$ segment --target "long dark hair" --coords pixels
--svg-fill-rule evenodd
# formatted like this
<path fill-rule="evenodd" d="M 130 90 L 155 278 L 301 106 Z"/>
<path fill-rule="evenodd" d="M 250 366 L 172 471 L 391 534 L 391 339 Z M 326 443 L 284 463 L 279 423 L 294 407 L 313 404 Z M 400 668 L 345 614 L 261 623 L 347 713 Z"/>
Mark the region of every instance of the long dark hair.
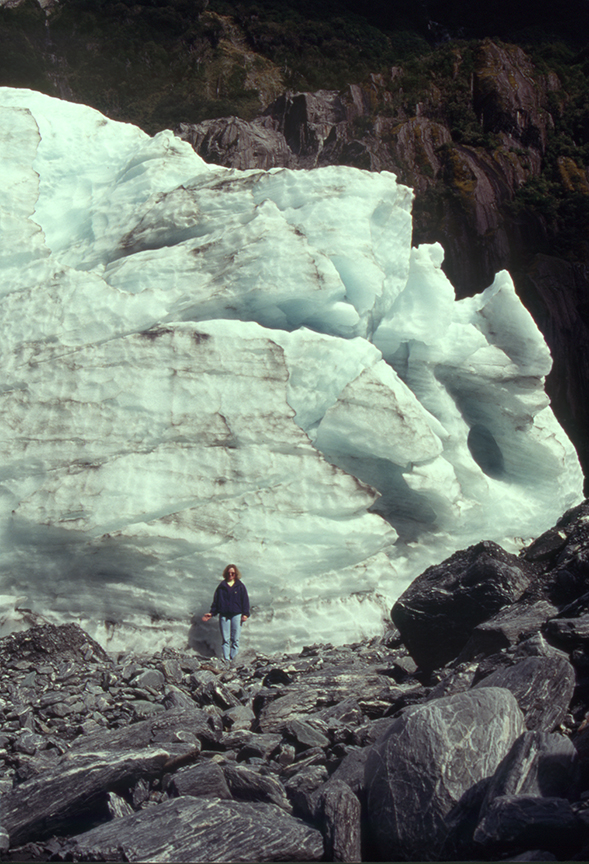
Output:
<path fill-rule="evenodd" d="M 228 582 L 228 571 L 231 569 L 235 570 L 235 576 L 236 580 L 241 580 L 242 576 L 237 566 L 232 564 L 228 564 L 225 568 L 223 572 L 223 579 Z"/>

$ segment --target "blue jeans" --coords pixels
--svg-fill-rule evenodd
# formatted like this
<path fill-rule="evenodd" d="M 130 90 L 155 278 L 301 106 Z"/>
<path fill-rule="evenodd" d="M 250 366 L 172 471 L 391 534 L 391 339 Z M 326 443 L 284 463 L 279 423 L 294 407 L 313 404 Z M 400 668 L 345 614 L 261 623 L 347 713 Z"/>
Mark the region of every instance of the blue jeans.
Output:
<path fill-rule="evenodd" d="M 238 652 L 239 648 L 239 641 L 241 625 L 241 614 L 230 617 L 219 616 L 220 628 L 222 639 L 222 653 L 225 660 L 234 659 Z"/>

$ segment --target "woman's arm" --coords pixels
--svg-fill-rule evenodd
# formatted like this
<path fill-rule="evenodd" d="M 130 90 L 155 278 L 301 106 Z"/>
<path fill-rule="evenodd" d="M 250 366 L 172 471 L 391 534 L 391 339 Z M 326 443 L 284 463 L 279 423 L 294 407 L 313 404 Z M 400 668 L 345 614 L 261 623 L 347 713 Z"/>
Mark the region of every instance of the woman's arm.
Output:
<path fill-rule="evenodd" d="M 202 616 L 202 621 L 205 622 L 209 621 L 213 616 L 217 615 L 219 610 L 218 605 L 219 598 L 218 597 L 220 587 L 219 585 L 215 591 L 210 611 Z"/>

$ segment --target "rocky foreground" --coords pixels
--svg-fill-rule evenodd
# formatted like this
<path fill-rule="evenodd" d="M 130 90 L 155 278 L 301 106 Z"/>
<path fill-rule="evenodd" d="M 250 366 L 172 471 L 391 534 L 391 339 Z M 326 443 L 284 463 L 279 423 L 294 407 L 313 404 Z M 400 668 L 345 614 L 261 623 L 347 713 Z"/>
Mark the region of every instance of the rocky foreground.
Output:
<path fill-rule="evenodd" d="M 198 654 L 167 649 L 153 656 L 109 655 L 76 625 L 40 625 L 0 640 L 0 758 L 5 766 L 0 784 L 0 844 L 3 860 L 186 862 L 428 860 L 588 860 L 589 849 L 589 502 L 583 503 L 516 558 L 488 541 L 461 552 L 421 575 L 392 608 L 395 626 L 385 637 L 349 646 L 314 645 L 295 655 L 242 654 L 231 668 Z"/>

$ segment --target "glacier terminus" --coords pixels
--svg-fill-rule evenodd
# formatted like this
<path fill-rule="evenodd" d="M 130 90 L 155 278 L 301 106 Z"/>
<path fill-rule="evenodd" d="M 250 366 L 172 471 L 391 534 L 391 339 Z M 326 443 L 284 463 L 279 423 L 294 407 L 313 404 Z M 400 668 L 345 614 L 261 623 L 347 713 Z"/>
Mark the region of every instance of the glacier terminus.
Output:
<path fill-rule="evenodd" d="M 583 479 L 575 451 L 553 414 L 543 388 L 552 357 L 505 271 L 481 294 L 458 301 L 442 270 L 443 250 L 438 245 L 411 248 L 411 192 L 392 175 L 336 166 L 310 170 L 233 170 L 207 164 L 169 130 L 150 137 L 138 128 L 109 120 L 91 108 L 25 90 L 0 88 L 0 295 L 2 380 L 0 390 L 0 616 L 4 633 L 25 626 L 26 608 L 55 622 L 75 620 L 107 647 L 147 648 L 185 644 L 193 612 L 204 613 L 226 563 L 239 565 L 254 605 L 241 642 L 260 650 L 292 650 L 314 642 L 344 643 L 380 633 L 395 597 L 427 566 L 480 539 L 495 540 L 511 551 L 542 531 L 583 497 Z M 196 646 L 215 639 L 212 629 L 194 623 L 190 636 Z"/>

